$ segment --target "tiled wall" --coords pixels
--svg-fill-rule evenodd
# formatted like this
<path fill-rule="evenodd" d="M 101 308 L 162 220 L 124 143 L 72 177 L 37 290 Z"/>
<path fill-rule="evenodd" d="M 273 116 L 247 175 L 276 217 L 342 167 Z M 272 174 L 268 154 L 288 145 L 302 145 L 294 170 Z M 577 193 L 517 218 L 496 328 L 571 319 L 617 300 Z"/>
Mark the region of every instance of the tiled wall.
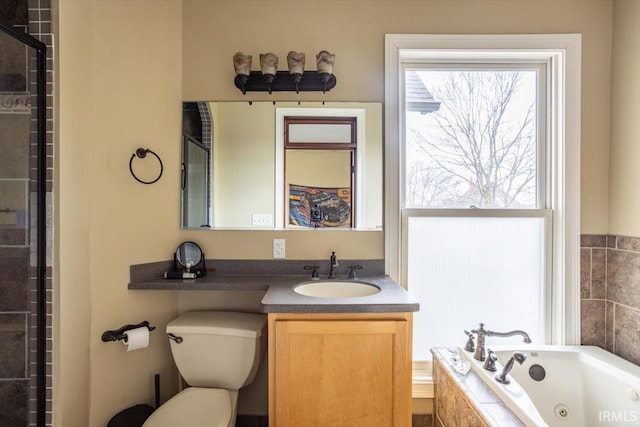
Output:
<path fill-rule="evenodd" d="M 581 308 L 582 316 L 581 337 L 583 345 L 596 345 L 640 366 L 640 238 L 634 237 L 603 235 L 581 235 Z"/>
<path fill-rule="evenodd" d="M 46 148 L 46 219 L 47 223 L 45 289 L 46 335 L 46 385 L 45 426 L 52 426 L 53 388 L 53 361 L 52 357 L 53 345 L 53 295 L 52 244 L 53 208 L 52 204 L 54 152 L 53 97 L 54 49 L 52 12 L 53 4 L 56 0 L 27 0 L 29 22 L 28 33 L 46 45 L 46 104 L 45 142 Z M 37 396 L 36 353 L 32 347 L 30 354 L 30 370 L 31 384 L 29 397 L 30 401 L 29 425 L 33 426 L 37 425 L 36 413 L 35 409 Z M 35 289 L 37 285 L 36 274 L 32 274 L 32 286 L 30 333 L 31 342 L 35 342 L 37 331 L 37 305 Z M 35 132 L 32 132 L 32 153 L 36 142 L 35 137 Z M 31 205 L 35 206 L 35 193 L 32 193 Z M 35 70 L 35 58 L 33 58 L 30 69 Z M 36 80 L 33 70 L 31 80 Z M 35 84 L 30 91 L 35 94 Z M 32 266 L 35 262 L 32 253 Z M 34 96 L 32 103 L 36 102 Z M 34 121 L 31 126 L 36 126 Z"/>
<path fill-rule="evenodd" d="M 35 246 L 35 217 L 19 216 L 23 212 L 36 213 L 37 197 L 37 146 L 35 112 L 36 101 L 35 92 L 36 73 L 34 49 L 28 48 L 26 58 L 18 54 L 14 57 L 24 65 L 19 70 L 29 70 L 28 78 L 21 73 L 16 83 L 22 82 L 20 87 L 13 88 L 4 85 L 0 94 L 0 112 L 5 143 L 14 143 L 14 147 L 24 147 L 24 158 L 9 157 L 14 164 L 2 166 L 2 172 L 12 179 L 3 181 L 0 193 L 5 196 L 1 207 L 6 216 L 15 216 L 15 221 L 1 221 L 8 226 L 0 230 L 0 426 L 17 426 L 36 425 L 37 371 L 36 357 L 37 309 L 37 276 Z M 53 179 L 53 67 L 52 0 L 4 0 L 0 15 L 4 23 L 24 31 L 47 45 L 46 129 L 47 254 L 46 287 L 47 331 L 46 404 L 45 425 L 51 425 L 52 391 L 52 329 L 51 210 Z M 5 146 L 6 152 L 16 153 Z M 16 135 L 7 135 L 13 129 Z M 32 229 L 27 235 L 27 227 Z"/>

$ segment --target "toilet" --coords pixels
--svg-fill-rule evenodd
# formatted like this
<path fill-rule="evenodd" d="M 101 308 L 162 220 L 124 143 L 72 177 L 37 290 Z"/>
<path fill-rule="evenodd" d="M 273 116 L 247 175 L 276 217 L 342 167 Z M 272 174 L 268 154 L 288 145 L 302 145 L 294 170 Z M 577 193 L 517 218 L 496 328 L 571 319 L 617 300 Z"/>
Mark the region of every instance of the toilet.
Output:
<path fill-rule="evenodd" d="M 175 363 L 183 379 L 189 386 L 162 405 L 148 418 L 142 427 L 175 427 L 179 426 L 200 427 L 234 427 L 236 418 L 238 390 L 252 382 L 267 348 L 266 316 L 261 314 L 211 311 L 185 312 L 168 324 L 166 329 Z"/>

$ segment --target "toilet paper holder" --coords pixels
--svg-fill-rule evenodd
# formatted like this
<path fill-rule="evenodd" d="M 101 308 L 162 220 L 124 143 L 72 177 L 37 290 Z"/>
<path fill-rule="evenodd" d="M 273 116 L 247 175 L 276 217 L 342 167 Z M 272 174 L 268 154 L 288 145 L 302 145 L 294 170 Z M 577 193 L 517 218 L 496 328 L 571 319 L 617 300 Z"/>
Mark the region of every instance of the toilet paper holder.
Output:
<path fill-rule="evenodd" d="M 104 332 L 101 338 L 103 342 L 106 342 L 123 340 L 127 343 L 127 336 L 123 333 L 129 330 L 136 329 L 142 327 L 147 327 L 151 331 L 155 330 L 155 327 L 149 325 L 149 321 L 144 321 L 140 323 L 135 325 L 128 324 L 116 330 L 109 330 Z"/>

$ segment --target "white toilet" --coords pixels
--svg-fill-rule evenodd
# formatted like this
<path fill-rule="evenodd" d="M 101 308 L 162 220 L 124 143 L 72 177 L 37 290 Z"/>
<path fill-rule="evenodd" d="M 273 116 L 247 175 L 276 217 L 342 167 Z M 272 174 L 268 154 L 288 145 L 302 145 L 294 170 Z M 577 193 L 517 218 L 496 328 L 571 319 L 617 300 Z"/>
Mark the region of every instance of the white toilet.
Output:
<path fill-rule="evenodd" d="M 230 312 L 203 311 L 183 313 L 167 325 L 166 331 L 171 339 L 170 343 L 174 361 L 181 375 L 190 387 L 186 388 L 157 409 L 147 420 L 142 427 L 234 427 L 236 418 L 238 390 L 252 382 L 267 348 L 266 316 L 261 314 Z"/>

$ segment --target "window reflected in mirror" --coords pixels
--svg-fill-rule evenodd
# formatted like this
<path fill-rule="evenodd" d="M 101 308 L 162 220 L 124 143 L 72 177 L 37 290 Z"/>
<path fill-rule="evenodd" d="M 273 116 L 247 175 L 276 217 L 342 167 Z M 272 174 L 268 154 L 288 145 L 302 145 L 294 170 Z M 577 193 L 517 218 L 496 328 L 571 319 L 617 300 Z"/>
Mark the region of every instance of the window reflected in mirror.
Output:
<path fill-rule="evenodd" d="M 285 181 L 286 217 L 287 227 L 345 227 L 350 228 L 355 226 L 353 219 L 355 208 L 352 197 L 355 192 L 354 181 L 356 166 L 357 132 L 357 117 L 297 117 L 285 116 Z"/>

